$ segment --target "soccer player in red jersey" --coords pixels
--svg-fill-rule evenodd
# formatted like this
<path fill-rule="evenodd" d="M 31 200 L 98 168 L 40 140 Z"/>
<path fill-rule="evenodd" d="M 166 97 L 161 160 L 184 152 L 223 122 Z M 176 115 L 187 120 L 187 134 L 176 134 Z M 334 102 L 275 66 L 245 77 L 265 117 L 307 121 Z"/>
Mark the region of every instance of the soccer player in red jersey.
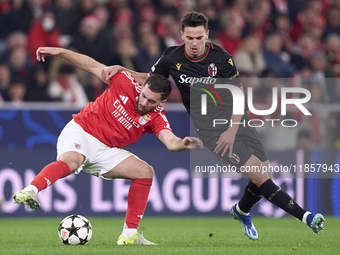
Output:
<path fill-rule="evenodd" d="M 116 178 L 122 178 L 132 180 L 128 195 L 128 206 L 123 230 L 117 241 L 117 245 L 134 244 L 155 245 L 137 232 L 137 228 L 145 210 L 150 189 L 152 183 L 154 170 L 150 165 L 122 147 L 136 142 L 143 133 L 154 133 L 165 145 L 171 151 L 181 151 L 187 149 L 203 148 L 201 140 L 194 137 L 186 137 L 182 139 L 173 134 L 162 107 L 171 91 L 171 85 L 167 78 L 161 75 L 151 75 L 143 85 L 135 81 L 128 72 L 118 73 L 110 79 L 109 88 L 93 102 L 84 107 L 80 113 L 73 115 L 73 119 L 66 125 L 58 138 L 57 147 L 57 160 L 44 167 L 40 173 L 34 178 L 29 186 L 15 193 L 13 197 L 16 203 L 25 203 L 29 209 L 38 210 L 40 205 L 36 197 L 37 193 L 51 185 L 59 179 L 74 173 L 83 171 L 104 179 L 110 180 Z M 52 57 L 56 56 L 64 58 L 79 68 L 101 78 L 101 71 L 106 66 L 85 55 L 60 48 L 42 47 L 37 49 L 36 55 L 38 61 L 44 61 L 46 56 Z"/>

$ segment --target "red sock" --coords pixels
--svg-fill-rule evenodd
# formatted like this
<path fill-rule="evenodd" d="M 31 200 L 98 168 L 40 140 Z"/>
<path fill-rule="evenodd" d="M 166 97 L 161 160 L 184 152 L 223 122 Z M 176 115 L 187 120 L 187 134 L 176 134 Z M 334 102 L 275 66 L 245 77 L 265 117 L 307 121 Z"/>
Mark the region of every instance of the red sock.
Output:
<path fill-rule="evenodd" d="M 128 205 L 125 220 L 125 222 L 128 228 L 137 228 L 141 219 L 143 216 L 146 207 L 149 194 L 152 183 L 152 178 L 141 178 L 143 179 L 138 179 L 132 180 L 128 195 Z"/>
<path fill-rule="evenodd" d="M 56 161 L 52 163 L 51 163 L 44 167 L 38 175 L 32 180 L 31 185 L 33 185 L 38 188 L 38 192 L 39 192 L 44 189 L 56 182 L 59 179 L 65 177 L 70 173 L 70 169 L 68 165 L 65 162 L 61 161 Z"/>

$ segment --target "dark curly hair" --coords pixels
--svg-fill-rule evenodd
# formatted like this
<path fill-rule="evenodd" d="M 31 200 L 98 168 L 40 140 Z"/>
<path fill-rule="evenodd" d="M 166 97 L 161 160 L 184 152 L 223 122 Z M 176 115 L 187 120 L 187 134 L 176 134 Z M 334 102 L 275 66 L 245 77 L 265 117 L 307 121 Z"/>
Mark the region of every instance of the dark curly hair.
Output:
<path fill-rule="evenodd" d="M 153 75 L 149 76 L 145 82 L 145 85 L 148 84 L 151 91 L 155 93 L 161 93 L 161 99 L 163 100 L 167 99 L 171 92 L 172 86 L 171 88 L 171 83 L 167 78 L 162 75 L 158 74 L 151 74 Z"/>

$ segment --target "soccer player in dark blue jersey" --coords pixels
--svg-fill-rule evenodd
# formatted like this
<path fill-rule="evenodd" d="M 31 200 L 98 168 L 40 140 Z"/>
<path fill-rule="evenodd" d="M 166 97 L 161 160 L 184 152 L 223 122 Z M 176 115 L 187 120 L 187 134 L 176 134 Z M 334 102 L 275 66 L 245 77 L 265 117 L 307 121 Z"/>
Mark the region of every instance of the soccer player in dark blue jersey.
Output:
<path fill-rule="evenodd" d="M 136 72 L 129 70 L 136 80 L 143 83 L 150 74 L 157 73 L 167 77 L 171 75 L 180 91 L 184 105 L 191 117 L 201 139 L 206 147 L 222 161 L 238 168 L 250 166 L 265 167 L 269 168 L 269 161 L 263 145 L 255 128 L 244 125 L 235 124 L 213 129 L 210 121 L 202 116 L 200 102 L 196 104 L 197 90 L 193 89 L 195 84 L 210 84 L 213 79 L 224 78 L 228 80 L 228 84 L 234 85 L 240 89 L 244 97 L 242 85 L 237 69 L 230 54 L 218 46 L 207 41 L 209 36 L 208 23 L 207 17 L 200 13 L 194 11 L 186 14 L 181 21 L 181 36 L 185 43 L 181 46 L 169 47 L 152 67 L 149 74 Z M 251 220 L 250 210 L 262 197 L 305 223 L 317 234 L 323 228 L 324 216 L 318 213 L 312 213 L 301 208 L 290 196 L 274 183 L 270 174 L 262 172 L 243 172 L 250 180 L 245 188 L 243 196 L 239 202 L 231 208 L 230 214 L 242 224 L 245 235 L 254 240 L 258 239 L 258 234 Z M 245 120 L 247 124 L 249 120 L 248 114 L 238 115 L 232 113 L 232 105 L 233 99 L 229 90 L 218 91 L 221 98 L 221 107 L 209 107 L 209 118 L 216 116 L 221 116 L 233 123 L 241 123 Z M 113 66 L 103 69 L 103 79 L 110 79 L 116 72 L 128 69 L 121 66 Z"/>

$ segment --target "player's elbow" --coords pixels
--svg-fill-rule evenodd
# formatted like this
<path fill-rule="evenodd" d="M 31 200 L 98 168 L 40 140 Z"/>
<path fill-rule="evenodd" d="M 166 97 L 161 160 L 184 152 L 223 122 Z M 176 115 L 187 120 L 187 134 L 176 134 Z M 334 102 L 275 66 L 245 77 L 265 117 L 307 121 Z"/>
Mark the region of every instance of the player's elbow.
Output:
<path fill-rule="evenodd" d="M 173 147 L 169 146 L 171 147 L 167 147 L 169 151 L 174 152 L 178 152 L 179 150 L 177 148 Z"/>

